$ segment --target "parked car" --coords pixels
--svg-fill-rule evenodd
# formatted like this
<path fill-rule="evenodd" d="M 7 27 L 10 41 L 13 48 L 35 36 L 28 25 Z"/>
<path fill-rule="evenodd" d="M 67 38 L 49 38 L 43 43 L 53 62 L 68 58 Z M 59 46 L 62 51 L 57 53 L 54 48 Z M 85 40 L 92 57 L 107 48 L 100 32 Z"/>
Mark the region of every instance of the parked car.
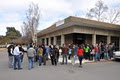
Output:
<path fill-rule="evenodd" d="M 120 51 L 117 51 L 113 52 L 113 58 L 116 59 L 120 59 Z"/>

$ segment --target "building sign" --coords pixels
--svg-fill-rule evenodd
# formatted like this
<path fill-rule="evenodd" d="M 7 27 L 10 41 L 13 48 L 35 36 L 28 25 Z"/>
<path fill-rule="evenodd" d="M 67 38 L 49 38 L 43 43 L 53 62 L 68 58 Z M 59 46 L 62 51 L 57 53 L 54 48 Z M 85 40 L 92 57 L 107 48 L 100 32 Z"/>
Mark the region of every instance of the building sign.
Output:
<path fill-rule="evenodd" d="M 64 20 L 61 20 L 56 23 L 56 27 L 60 26 L 60 25 L 64 24 Z"/>

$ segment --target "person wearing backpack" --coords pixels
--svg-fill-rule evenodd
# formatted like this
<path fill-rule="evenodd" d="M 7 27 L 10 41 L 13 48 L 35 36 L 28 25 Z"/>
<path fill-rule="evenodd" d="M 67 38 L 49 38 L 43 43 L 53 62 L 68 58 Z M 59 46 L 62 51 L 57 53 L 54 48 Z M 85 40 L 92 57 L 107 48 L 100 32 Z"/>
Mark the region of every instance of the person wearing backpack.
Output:
<path fill-rule="evenodd" d="M 36 54 L 36 50 L 34 49 L 32 45 L 30 45 L 30 47 L 27 52 L 28 61 L 29 63 L 28 68 L 30 71 L 33 67 L 34 69 L 34 64 L 33 66 L 34 62 L 34 58 Z"/>
<path fill-rule="evenodd" d="M 13 53 L 14 45 L 10 45 L 8 48 L 8 59 L 9 57 L 8 67 L 11 68 L 13 67 L 13 59 L 14 61 Z"/>

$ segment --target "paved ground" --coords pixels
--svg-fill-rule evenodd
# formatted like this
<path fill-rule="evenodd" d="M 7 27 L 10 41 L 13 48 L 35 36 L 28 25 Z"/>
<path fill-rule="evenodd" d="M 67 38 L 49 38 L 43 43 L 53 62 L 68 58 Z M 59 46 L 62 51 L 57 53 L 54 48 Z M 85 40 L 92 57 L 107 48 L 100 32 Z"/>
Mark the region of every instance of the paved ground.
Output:
<path fill-rule="evenodd" d="M 32 70 L 28 70 L 27 67 L 27 59 L 26 57 L 23 63 L 23 70 L 19 70 L 19 71 L 17 70 L 9 69 L 7 65 L 8 58 L 7 57 L 7 52 L 5 51 L 0 51 L 0 80 L 118 80 L 120 79 L 119 75 L 120 77 L 120 62 L 111 61 L 105 62 L 91 63 L 83 64 L 83 68 L 79 68 L 77 63 L 75 66 L 74 64 L 74 66 L 70 64 L 66 65 L 62 65 L 58 64 L 58 66 L 53 66 L 49 63 L 51 62 L 47 62 L 47 65 L 45 66 L 43 66 L 39 68 L 37 67 L 37 63 L 35 64 L 35 68 Z"/>

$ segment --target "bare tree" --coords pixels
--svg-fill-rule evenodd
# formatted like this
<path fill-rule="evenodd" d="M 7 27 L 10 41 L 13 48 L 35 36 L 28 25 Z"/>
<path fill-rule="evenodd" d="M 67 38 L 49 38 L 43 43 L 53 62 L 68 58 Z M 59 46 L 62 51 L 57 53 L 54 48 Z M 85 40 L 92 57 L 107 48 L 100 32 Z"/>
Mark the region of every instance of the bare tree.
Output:
<path fill-rule="evenodd" d="M 114 8 L 115 9 L 110 9 L 106 15 L 107 16 L 106 21 L 113 24 L 116 24 L 120 22 L 120 9 Z"/>
<path fill-rule="evenodd" d="M 36 42 L 35 41 L 36 36 L 35 38 L 36 33 L 39 23 L 40 16 L 40 12 L 38 4 L 31 3 L 29 6 L 29 10 L 28 8 L 26 15 L 27 20 L 23 22 L 22 30 L 24 35 L 30 38 L 31 41 L 32 39 L 32 42 Z"/>
<path fill-rule="evenodd" d="M 91 19 L 95 19 L 99 21 L 104 21 L 105 16 L 103 15 L 107 12 L 108 8 L 103 2 L 104 1 L 99 0 L 101 1 L 99 1 L 96 3 L 94 8 L 90 9 L 88 13 L 86 15 L 87 18 Z"/>

